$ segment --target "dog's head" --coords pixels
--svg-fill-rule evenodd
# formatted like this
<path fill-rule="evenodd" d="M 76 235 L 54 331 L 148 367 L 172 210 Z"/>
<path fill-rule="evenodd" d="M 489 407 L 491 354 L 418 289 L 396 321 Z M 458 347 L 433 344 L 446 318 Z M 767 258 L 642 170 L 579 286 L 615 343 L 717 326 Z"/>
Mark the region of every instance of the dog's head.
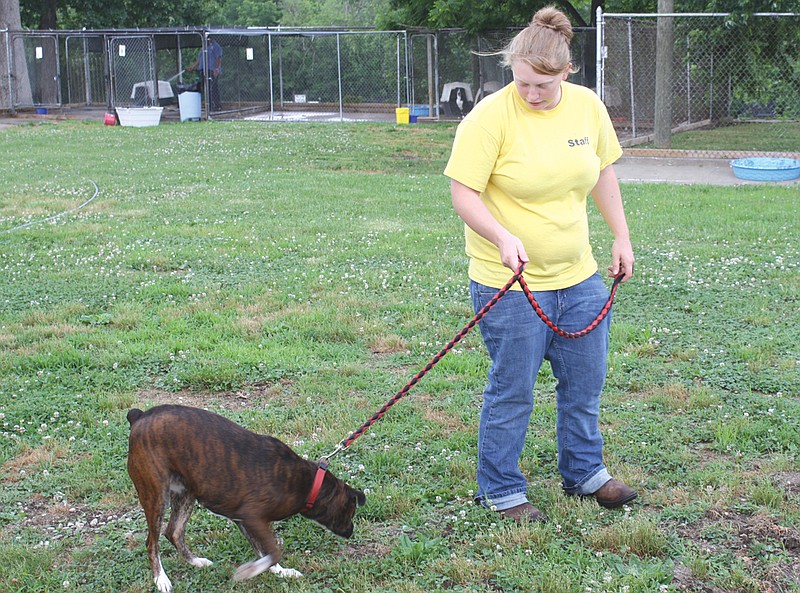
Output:
<path fill-rule="evenodd" d="M 364 493 L 351 487 L 328 471 L 324 479 L 323 486 L 318 499 L 312 508 L 302 513 L 306 517 L 313 520 L 327 528 L 336 535 L 345 538 L 351 537 L 354 529 L 353 520 L 357 507 L 365 505 L 366 497 Z"/>

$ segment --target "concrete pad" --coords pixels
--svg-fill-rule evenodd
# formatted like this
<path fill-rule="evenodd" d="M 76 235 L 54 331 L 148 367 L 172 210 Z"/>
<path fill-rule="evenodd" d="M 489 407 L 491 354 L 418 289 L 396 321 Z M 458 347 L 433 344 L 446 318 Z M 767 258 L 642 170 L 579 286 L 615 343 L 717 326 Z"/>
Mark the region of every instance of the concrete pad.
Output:
<path fill-rule="evenodd" d="M 736 186 L 741 185 L 767 185 L 800 186 L 800 178 L 788 181 L 753 181 L 740 179 L 735 176 L 730 165 L 731 159 L 713 158 L 692 158 L 637 156 L 623 156 L 614 165 L 617 175 L 621 182 L 644 182 L 651 183 L 658 182 L 678 184 L 696 184 Z"/>

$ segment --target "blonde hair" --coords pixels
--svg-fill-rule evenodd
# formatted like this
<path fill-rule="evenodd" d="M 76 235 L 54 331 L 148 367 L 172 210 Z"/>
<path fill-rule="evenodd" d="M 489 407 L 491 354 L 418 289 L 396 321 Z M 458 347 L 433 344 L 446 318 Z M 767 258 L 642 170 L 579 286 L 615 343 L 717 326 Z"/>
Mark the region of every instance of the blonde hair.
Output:
<path fill-rule="evenodd" d="M 515 36 L 501 52 L 503 65 L 509 67 L 520 61 L 527 63 L 538 73 L 546 75 L 554 75 L 561 74 L 570 69 L 571 57 L 570 45 L 573 35 L 571 23 L 564 13 L 552 6 L 548 6 L 537 11 L 534 15 L 529 25 Z"/>

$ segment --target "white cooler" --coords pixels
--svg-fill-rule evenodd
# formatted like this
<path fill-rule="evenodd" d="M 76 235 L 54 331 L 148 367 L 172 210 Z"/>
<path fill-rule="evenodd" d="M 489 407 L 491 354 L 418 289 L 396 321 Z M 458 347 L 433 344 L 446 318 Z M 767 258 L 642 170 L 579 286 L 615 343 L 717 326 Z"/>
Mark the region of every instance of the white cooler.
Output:
<path fill-rule="evenodd" d="M 202 95 L 198 92 L 183 92 L 178 94 L 178 99 L 181 122 L 187 121 L 199 121 L 201 117 L 202 105 Z"/>

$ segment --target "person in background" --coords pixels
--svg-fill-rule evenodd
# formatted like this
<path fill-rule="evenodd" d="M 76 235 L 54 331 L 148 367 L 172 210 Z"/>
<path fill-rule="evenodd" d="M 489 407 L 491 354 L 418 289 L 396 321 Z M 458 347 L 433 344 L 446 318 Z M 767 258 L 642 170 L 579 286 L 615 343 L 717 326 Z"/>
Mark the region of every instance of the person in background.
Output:
<path fill-rule="evenodd" d="M 609 295 L 589 243 L 587 198 L 590 194 L 613 235 L 608 270 L 613 277 L 623 273 L 625 282 L 633 276 L 634 256 L 618 182 L 612 163 L 623 154 L 605 106 L 590 89 L 566 82 L 572 70 L 570 47 L 573 31 L 567 16 L 551 6 L 537 11 L 528 27 L 519 33 L 502 52 L 503 63 L 512 70 L 514 82 L 480 101 L 458 126 L 445 174 L 450 179 L 453 208 L 464 222 L 471 295 L 475 312 L 482 308 L 523 264 L 525 279 L 547 316 L 566 331 L 579 331 L 593 322 Z M 606 376 L 610 315 L 593 331 L 579 339 L 566 339 L 551 331 L 538 317 L 517 284 L 480 321 L 481 334 L 491 360 L 479 423 L 476 501 L 514 520 L 544 520 L 544 514 L 527 500 L 527 482 L 519 467 L 533 404 L 533 388 L 542 362 L 548 359 L 556 382 L 558 468 L 566 495 L 591 496 L 604 508 L 618 508 L 637 498 L 637 492 L 611 476 L 603 460 L 603 440 L 599 430 L 600 395 Z"/>
<path fill-rule="evenodd" d="M 223 53 L 222 48 L 212 36 L 207 36 L 206 50 L 201 50 L 197 60 L 187 68 L 187 72 L 198 68 L 201 74 L 201 83 L 208 79 L 208 98 L 210 105 L 212 111 L 220 111 L 222 107 L 218 83 L 218 78 L 221 72 L 222 57 Z"/>

